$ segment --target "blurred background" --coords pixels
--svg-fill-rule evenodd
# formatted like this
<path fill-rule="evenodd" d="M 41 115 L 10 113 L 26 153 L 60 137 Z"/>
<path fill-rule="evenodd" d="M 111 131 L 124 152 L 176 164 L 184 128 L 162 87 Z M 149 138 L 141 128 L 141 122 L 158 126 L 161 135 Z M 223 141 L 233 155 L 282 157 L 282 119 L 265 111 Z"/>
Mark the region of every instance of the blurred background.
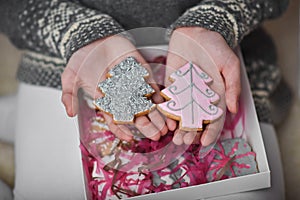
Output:
<path fill-rule="evenodd" d="M 264 26 L 273 37 L 277 47 L 278 63 L 285 79 L 292 90 L 295 98 L 294 97 L 292 108 L 287 118 L 276 127 L 278 139 L 280 147 L 284 171 L 286 191 L 286 199 L 298 199 L 300 196 L 300 175 L 299 171 L 300 165 L 300 125 L 299 121 L 300 117 L 300 90 L 299 41 L 299 0 L 291 0 L 288 9 L 282 17 L 278 19 L 270 21 L 264 23 Z M 15 75 L 21 54 L 21 52 L 12 46 L 8 39 L 3 35 L 0 34 L 0 115 L 10 117 L 0 117 L 0 178 L 13 189 L 14 179 L 14 151 L 13 147 L 14 133 L 14 124 L 13 119 L 15 119 L 14 113 L 10 111 L 14 110 L 15 101 L 14 96 L 17 92 L 18 84 L 16 80 Z"/>

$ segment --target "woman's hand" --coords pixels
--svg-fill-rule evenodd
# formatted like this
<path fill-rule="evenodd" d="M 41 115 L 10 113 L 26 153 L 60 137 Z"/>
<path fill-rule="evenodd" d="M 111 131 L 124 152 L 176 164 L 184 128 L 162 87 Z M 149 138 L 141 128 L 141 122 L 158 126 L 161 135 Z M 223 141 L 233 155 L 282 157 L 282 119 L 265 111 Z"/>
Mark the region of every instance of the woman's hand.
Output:
<path fill-rule="evenodd" d="M 97 88 L 98 83 L 104 80 L 109 69 L 113 67 L 129 56 L 132 56 L 146 68 L 147 68 L 150 74 L 148 81 L 155 90 L 155 94 L 152 96 L 152 100 L 156 103 L 163 101 L 162 97 L 159 94 L 159 90 L 156 84 L 152 80 L 150 67 L 129 40 L 120 36 L 113 36 L 96 41 L 80 49 L 73 54 L 68 63 L 62 75 L 62 101 L 65 107 L 68 116 L 72 117 L 76 115 L 78 110 L 78 105 L 77 92 L 80 87 L 92 97 L 97 98 L 104 96 Z M 168 129 L 163 118 L 157 110 L 155 110 L 150 112 L 147 116 L 140 116 L 135 119 L 135 126 L 148 138 L 154 140 L 158 140 L 160 136 L 167 133 Z M 103 113 L 110 130 L 119 138 L 127 141 L 131 140 L 133 136 L 129 128 L 124 125 L 115 125 L 111 116 L 107 114 Z"/>
<path fill-rule="evenodd" d="M 238 102 L 241 89 L 240 80 L 240 66 L 239 59 L 219 33 L 210 31 L 199 27 L 183 27 L 175 30 L 171 37 L 167 59 L 167 63 L 166 78 L 165 82 L 166 86 L 171 84 L 168 79 L 170 74 L 188 62 L 191 61 L 197 65 L 213 79 L 213 83 L 209 87 L 220 96 L 220 100 L 217 104 L 223 111 L 224 113 L 221 118 L 209 124 L 201 135 L 196 132 L 185 132 L 177 130 L 173 139 L 174 143 L 179 144 L 185 143 L 188 144 L 200 141 L 203 146 L 206 146 L 215 142 L 221 131 L 225 120 L 226 106 L 230 112 L 235 113 L 238 111 Z M 169 122 L 170 120 L 167 121 L 172 130 L 176 125 L 175 121 Z"/>

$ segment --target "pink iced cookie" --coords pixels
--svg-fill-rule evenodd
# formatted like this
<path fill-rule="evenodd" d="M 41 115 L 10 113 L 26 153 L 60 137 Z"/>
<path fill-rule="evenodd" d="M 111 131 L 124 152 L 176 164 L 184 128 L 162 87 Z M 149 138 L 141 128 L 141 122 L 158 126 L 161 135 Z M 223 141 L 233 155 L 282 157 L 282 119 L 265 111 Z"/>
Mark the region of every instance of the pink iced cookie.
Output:
<path fill-rule="evenodd" d="M 218 119 L 223 113 L 222 109 L 221 109 L 214 105 L 219 99 L 219 95 L 209 88 L 207 84 L 211 83 L 212 79 L 196 65 L 190 62 L 186 64 L 178 70 L 171 74 L 170 78 L 173 83 L 168 87 L 161 91 L 162 96 L 169 101 L 158 105 L 158 109 L 168 117 L 178 121 L 180 121 L 180 129 L 182 130 L 189 131 L 193 130 L 202 131 L 203 127 L 203 123 L 206 124 Z"/>

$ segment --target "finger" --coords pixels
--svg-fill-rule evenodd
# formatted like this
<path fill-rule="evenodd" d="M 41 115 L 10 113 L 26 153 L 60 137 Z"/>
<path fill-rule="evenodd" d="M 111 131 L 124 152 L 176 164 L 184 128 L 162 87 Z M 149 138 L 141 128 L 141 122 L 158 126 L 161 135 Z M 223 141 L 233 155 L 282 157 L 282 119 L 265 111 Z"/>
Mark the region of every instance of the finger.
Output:
<path fill-rule="evenodd" d="M 148 116 L 151 121 L 156 127 L 160 132 L 163 135 L 167 134 L 168 130 L 168 127 L 167 127 L 164 119 L 158 111 L 159 110 L 155 110 L 151 112 L 148 115 Z"/>
<path fill-rule="evenodd" d="M 117 137 L 122 140 L 129 141 L 131 141 L 133 137 L 132 133 L 131 132 L 126 126 L 122 125 L 117 125 L 113 123 L 113 120 L 111 116 L 105 113 L 103 113 L 103 116 L 106 121 L 111 132 Z"/>
<path fill-rule="evenodd" d="M 174 132 L 173 141 L 173 143 L 177 145 L 182 145 L 184 141 L 183 140 L 184 134 L 185 132 L 178 129 Z"/>
<path fill-rule="evenodd" d="M 130 130 L 127 126 L 123 125 L 117 125 L 118 129 L 119 127 L 120 132 L 124 133 L 123 134 L 121 138 L 124 140 L 128 141 L 132 140 L 133 136 L 132 132 Z"/>
<path fill-rule="evenodd" d="M 145 116 L 141 116 L 136 118 L 135 123 L 136 128 L 145 136 L 150 139 L 155 140 L 153 141 L 158 141 L 160 138 L 160 134 L 161 136 L 160 130 Z"/>
<path fill-rule="evenodd" d="M 201 137 L 201 143 L 203 146 L 207 146 L 214 143 L 218 138 L 222 129 L 223 125 L 223 120 L 219 119 L 221 120 L 219 120 L 208 125 L 204 131 Z"/>
<path fill-rule="evenodd" d="M 228 110 L 232 113 L 237 113 L 238 109 L 238 102 L 241 91 L 240 69 L 240 62 L 238 58 L 234 55 L 232 55 L 228 60 L 225 65 L 222 69 L 221 73 L 224 78 L 225 82 L 225 97 Z"/>
<path fill-rule="evenodd" d="M 69 93 L 66 93 L 62 94 L 61 102 L 62 101 L 63 103 L 68 116 L 71 117 L 73 117 L 77 115 L 78 102 L 77 97 L 73 96 L 74 95 Z"/>
<path fill-rule="evenodd" d="M 126 127 L 123 125 L 116 125 L 112 123 L 108 124 L 110 131 L 118 138 L 122 140 L 129 141 L 131 141 L 133 137 L 132 134 L 130 137 L 129 133 L 127 133 Z M 129 130 L 128 130 L 129 132 L 131 131 Z"/>
<path fill-rule="evenodd" d="M 61 77 L 62 87 L 62 95 L 61 100 L 65 107 L 66 113 L 67 111 L 68 116 L 72 117 L 76 115 L 77 114 L 78 106 L 78 102 L 77 95 L 78 87 L 76 83 L 76 77 L 75 72 L 73 72 L 68 66 L 63 73 Z"/>
<path fill-rule="evenodd" d="M 174 131 L 175 130 L 177 126 L 177 122 L 175 120 L 168 118 L 166 118 L 166 122 L 167 126 L 170 131 Z"/>
<path fill-rule="evenodd" d="M 197 132 L 196 131 L 193 131 L 185 133 L 184 137 L 183 135 L 183 140 L 185 144 L 189 145 L 193 143 L 197 135 Z"/>

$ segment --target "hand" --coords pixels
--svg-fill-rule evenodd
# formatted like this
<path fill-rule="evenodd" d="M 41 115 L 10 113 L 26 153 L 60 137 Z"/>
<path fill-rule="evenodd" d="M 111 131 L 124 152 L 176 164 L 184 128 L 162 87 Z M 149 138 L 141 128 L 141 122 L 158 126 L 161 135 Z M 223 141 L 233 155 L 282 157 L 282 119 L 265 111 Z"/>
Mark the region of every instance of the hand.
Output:
<path fill-rule="evenodd" d="M 78 110 L 78 105 L 77 92 L 80 87 L 93 98 L 99 98 L 104 95 L 97 88 L 98 83 L 104 80 L 109 69 L 119 63 L 127 57 L 132 56 L 145 67 L 147 68 L 150 74 L 148 81 L 155 90 L 156 91 L 152 97 L 153 101 L 157 103 L 163 101 L 162 97 L 160 96 L 158 87 L 152 80 L 150 67 L 129 40 L 120 36 L 113 36 L 96 41 L 80 49 L 73 54 L 68 63 L 62 75 L 62 101 L 65 107 L 68 116 L 72 117 L 76 115 Z M 166 134 L 168 130 L 164 120 L 157 110 L 149 112 L 148 116 L 140 116 L 135 119 L 135 126 L 148 138 L 154 140 L 158 140 L 160 136 Z M 131 140 L 133 136 L 129 128 L 124 125 L 115 125 L 111 116 L 107 114 L 103 113 L 105 119 L 111 131 L 119 138 L 127 141 Z"/>
<path fill-rule="evenodd" d="M 238 111 L 238 102 L 241 89 L 240 80 L 240 66 L 239 59 L 228 45 L 224 39 L 219 33 L 210 31 L 199 27 L 183 27 L 175 30 L 172 35 L 169 46 L 169 52 L 167 58 L 167 63 L 166 78 L 165 82 L 166 86 L 171 84 L 168 79 L 170 74 L 188 62 L 191 61 L 202 68 L 213 80 L 213 83 L 209 86 L 213 90 L 220 96 L 220 100 L 217 106 L 221 108 L 224 113 L 221 118 L 209 124 L 201 135 L 196 132 L 187 132 L 176 130 L 173 140 L 174 144 L 180 144 L 184 143 L 189 144 L 200 141 L 203 146 L 206 146 L 215 142 L 221 131 L 225 120 L 226 106 L 230 112 L 235 113 Z M 174 121 L 168 123 L 172 129 L 176 124 Z"/>

